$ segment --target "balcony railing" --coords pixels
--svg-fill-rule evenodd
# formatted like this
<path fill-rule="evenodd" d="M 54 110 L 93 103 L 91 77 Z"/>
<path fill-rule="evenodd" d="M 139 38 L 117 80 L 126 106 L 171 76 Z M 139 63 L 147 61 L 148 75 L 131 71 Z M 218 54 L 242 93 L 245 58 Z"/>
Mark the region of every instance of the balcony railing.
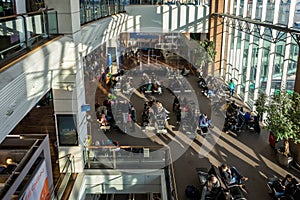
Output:
<path fill-rule="evenodd" d="M 88 169 L 164 169 L 167 187 L 168 199 L 176 200 L 178 199 L 177 194 L 176 185 L 173 166 L 171 154 L 170 150 L 168 148 L 160 146 L 148 146 L 150 147 L 142 146 L 115 146 L 111 140 L 98 142 L 94 146 L 90 146 L 86 147 L 85 156 L 85 168 Z"/>
<path fill-rule="evenodd" d="M 0 68 L 3 63 L 8 60 L 15 57 L 17 55 L 19 56 L 21 52 L 27 52 L 25 51 L 34 47 L 34 46 L 43 42 L 47 41 L 54 36 L 58 35 L 58 31 L 57 12 L 52 9 L 46 9 L 40 11 L 23 14 L 9 16 L 7 17 L 0 17 Z"/>
<path fill-rule="evenodd" d="M 72 175 L 74 174 L 74 166 L 73 168 L 74 162 L 74 156 L 70 154 L 65 155 L 67 156 L 60 157 L 57 161 L 57 162 L 62 159 L 64 159 L 65 163 L 61 173 L 55 186 L 54 189 L 52 196 L 52 200 L 58 200 L 62 199 L 68 185 L 69 180 L 72 179 Z"/>
<path fill-rule="evenodd" d="M 96 0 L 91 1 L 81 0 L 80 3 L 80 16 L 81 24 L 84 24 L 101 18 L 119 13 L 125 12 L 124 4 L 123 0 Z"/>

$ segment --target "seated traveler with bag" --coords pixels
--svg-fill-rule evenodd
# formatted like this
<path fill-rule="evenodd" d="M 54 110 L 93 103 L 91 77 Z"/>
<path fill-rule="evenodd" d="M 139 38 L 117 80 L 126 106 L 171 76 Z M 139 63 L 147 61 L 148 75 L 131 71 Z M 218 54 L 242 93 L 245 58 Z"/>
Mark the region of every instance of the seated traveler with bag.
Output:
<path fill-rule="evenodd" d="M 289 174 L 287 174 L 284 179 L 280 180 L 278 178 L 272 179 L 271 178 L 268 182 L 268 185 L 270 188 L 273 194 L 276 198 L 280 198 L 284 196 L 292 196 L 294 195 L 296 191 L 298 186 L 297 185 L 298 183 L 295 178 L 291 178 L 293 177 Z"/>

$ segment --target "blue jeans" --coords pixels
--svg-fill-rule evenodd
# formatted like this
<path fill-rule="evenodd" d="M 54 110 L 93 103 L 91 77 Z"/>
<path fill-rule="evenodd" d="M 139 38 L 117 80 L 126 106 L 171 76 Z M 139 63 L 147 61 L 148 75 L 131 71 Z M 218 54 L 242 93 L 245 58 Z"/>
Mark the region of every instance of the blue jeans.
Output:
<path fill-rule="evenodd" d="M 230 89 L 230 97 L 234 96 L 233 95 L 234 89 Z"/>
<path fill-rule="evenodd" d="M 231 167 L 230 170 L 231 170 L 232 176 L 231 183 L 234 184 L 242 184 L 242 180 L 241 180 L 243 177 L 236 168 L 237 167 Z"/>

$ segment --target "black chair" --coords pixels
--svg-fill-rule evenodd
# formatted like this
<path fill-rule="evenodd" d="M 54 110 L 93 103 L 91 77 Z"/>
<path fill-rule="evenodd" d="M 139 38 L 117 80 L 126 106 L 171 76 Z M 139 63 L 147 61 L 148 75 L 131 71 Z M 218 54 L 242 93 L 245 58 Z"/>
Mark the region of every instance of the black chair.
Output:
<path fill-rule="evenodd" d="M 204 172 L 200 169 L 196 169 L 197 171 L 198 177 L 202 186 L 203 186 L 200 200 L 227 200 L 229 195 L 225 188 L 221 186 L 221 181 L 217 173 L 216 172 L 215 167 L 212 165 L 209 170 L 208 172 Z M 218 180 L 220 183 L 220 187 L 216 187 L 214 188 L 210 191 L 208 191 L 207 184 L 207 182 L 211 176 L 215 176 Z"/>
<path fill-rule="evenodd" d="M 221 167 L 218 167 L 222 182 L 223 182 L 226 187 L 226 188 L 229 192 L 232 199 L 237 200 L 244 200 L 246 199 L 243 194 L 241 190 L 240 185 L 236 184 L 228 184 L 226 180 L 226 178 L 224 172 L 223 172 Z"/>

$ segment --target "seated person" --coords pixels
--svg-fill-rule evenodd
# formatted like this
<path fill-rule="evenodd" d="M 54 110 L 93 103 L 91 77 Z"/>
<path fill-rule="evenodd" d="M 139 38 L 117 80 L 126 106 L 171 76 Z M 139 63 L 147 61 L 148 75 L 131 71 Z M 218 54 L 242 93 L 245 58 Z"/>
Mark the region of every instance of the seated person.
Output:
<path fill-rule="evenodd" d="M 210 126 L 211 120 L 209 119 L 208 118 L 206 114 L 201 114 L 199 120 L 199 126 L 202 127 L 209 127 Z"/>
<path fill-rule="evenodd" d="M 224 125 L 223 130 L 225 133 L 229 133 L 229 131 L 235 132 L 239 133 L 240 131 L 240 127 L 238 127 L 237 119 L 236 116 L 232 115 L 231 117 L 227 117 L 225 120 L 225 121 Z"/>
<path fill-rule="evenodd" d="M 207 193 L 206 196 L 213 197 L 217 196 L 221 189 L 221 185 L 217 177 L 213 175 L 211 175 L 210 177 L 209 175 L 206 185 L 207 189 Z"/>
<path fill-rule="evenodd" d="M 254 119 L 250 112 L 246 112 L 244 115 L 245 123 L 248 124 L 254 122 Z"/>
<path fill-rule="evenodd" d="M 184 67 L 183 68 L 181 72 L 181 75 L 186 76 L 188 76 L 190 72 L 190 70 L 189 70 Z"/>
<path fill-rule="evenodd" d="M 6 160 L 6 164 L 1 166 L 1 174 L 12 174 L 13 172 L 16 168 L 17 167 L 17 163 L 13 162 L 13 159 L 11 158 L 7 158 Z"/>
<path fill-rule="evenodd" d="M 293 179 L 291 175 L 289 174 L 287 174 L 284 179 L 280 180 L 276 178 L 277 179 L 268 182 L 268 184 L 271 188 L 273 193 L 274 193 L 275 197 L 278 198 L 279 198 L 286 194 L 285 193 L 287 190 L 287 193 L 290 193 L 290 191 L 293 181 L 292 181 Z"/>
<path fill-rule="evenodd" d="M 97 120 L 101 127 L 102 126 L 108 126 L 109 124 L 106 118 L 105 114 L 101 114 L 101 118 L 99 119 L 97 119 Z"/>
<path fill-rule="evenodd" d="M 227 164 L 222 164 L 220 168 L 221 168 L 221 172 L 223 177 L 225 180 L 227 185 L 231 185 L 235 184 L 242 185 L 244 180 L 245 181 L 249 179 L 248 178 L 241 175 L 237 169 L 238 168 L 232 167 L 229 168 Z"/>

